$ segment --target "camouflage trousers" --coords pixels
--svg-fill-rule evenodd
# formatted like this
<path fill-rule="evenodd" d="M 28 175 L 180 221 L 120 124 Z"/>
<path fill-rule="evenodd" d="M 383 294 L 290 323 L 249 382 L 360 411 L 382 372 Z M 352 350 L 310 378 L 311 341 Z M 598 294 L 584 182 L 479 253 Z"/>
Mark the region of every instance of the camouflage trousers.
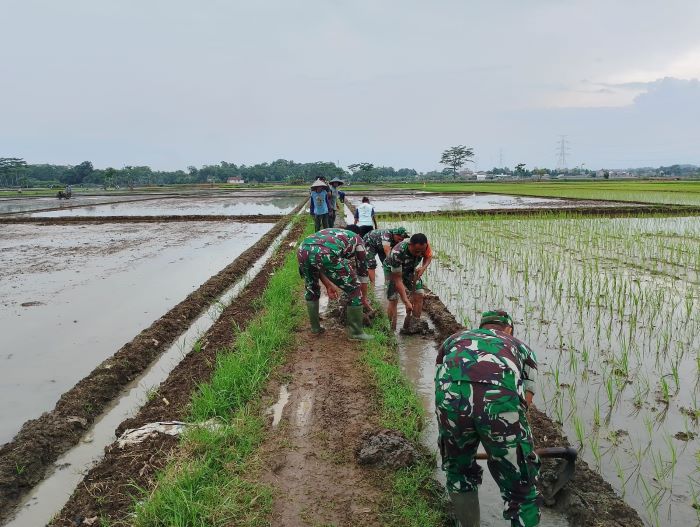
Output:
<path fill-rule="evenodd" d="M 399 294 L 391 278 L 391 273 L 385 271 L 385 286 L 387 299 L 391 301 L 399 299 Z M 413 283 L 414 269 L 407 272 L 403 272 L 402 277 L 402 281 L 410 298 L 412 287 L 413 289 Z M 424 295 L 424 284 L 423 284 L 422 278 L 416 281 L 414 294 Z"/>
<path fill-rule="evenodd" d="M 533 527 L 538 525 L 540 516 L 539 507 L 541 499 L 535 485 L 539 471 L 540 462 L 534 450 L 532 435 L 523 406 L 517 394 L 498 386 L 482 383 L 460 382 L 446 382 L 436 378 L 436 409 L 439 431 L 439 446 L 442 459 L 442 468 L 446 473 L 448 491 L 452 493 L 467 492 L 477 490 L 482 481 L 483 470 L 474 459 L 480 442 L 489 456 L 487 463 L 490 472 L 500 489 L 505 506 L 503 517 L 517 527 Z"/>
<path fill-rule="evenodd" d="M 366 260 L 368 269 L 377 269 L 376 257 L 378 256 L 381 264 L 385 261 L 386 255 L 382 246 L 381 251 L 377 251 L 372 245 L 366 244 L 367 254 Z"/>
<path fill-rule="evenodd" d="M 299 274 L 305 279 L 305 300 L 310 301 L 318 301 L 320 297 L 320 273 L 322 273 L 345 293 L 349 300 L 349 306 L 361 306 L 361 291 L 359 282 L 355 271 L 347 260 L 336 257 L 330 254 L 310 251 L 298 251 Z"/>

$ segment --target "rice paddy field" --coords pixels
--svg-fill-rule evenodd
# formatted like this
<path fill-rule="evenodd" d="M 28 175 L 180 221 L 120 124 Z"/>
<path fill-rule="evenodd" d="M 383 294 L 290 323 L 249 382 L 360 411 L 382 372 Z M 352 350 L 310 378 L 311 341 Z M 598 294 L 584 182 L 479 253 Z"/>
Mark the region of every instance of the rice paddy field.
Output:
<path fill-rule="evenodd" d="M 561 424 L 572 443 L 579 447 L 585 460 L 605 477 L 628 503 L 635 507 L 648 525 L 697 525 L 700 503 L 699 434 L 700 344 L 700 223 L 696 217 L 679 217 L 595 218 L 550 212 L 545 215 L 526 217 L 488 217 L 395 218 L 392 223 L 404 225 L 412 232 L 425 232 L 437 256 L 428 274 L 428 286 L 439 296 L 460 322 L 474 327 L 483 308 L 503 307 L 515 316 L 516 334 L 536 350 L 540 364 L 536 405 Z"/>

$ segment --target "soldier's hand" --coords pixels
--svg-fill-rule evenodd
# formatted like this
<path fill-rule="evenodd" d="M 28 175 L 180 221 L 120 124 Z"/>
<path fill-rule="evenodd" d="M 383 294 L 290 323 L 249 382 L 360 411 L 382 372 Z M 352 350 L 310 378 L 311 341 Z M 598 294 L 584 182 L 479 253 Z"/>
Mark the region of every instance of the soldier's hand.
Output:
<path fill-rule="evenodd" d="M 329 300 L 334 300 L 338 299 L 339 296 L 337 291 L 333 288 L 327 288 L 327 293 Z"/>
<path fill-rule="evenodd" d="M 407 312 L 411 312 L 413 311 L 413 307 L 411 302 L 408 300 L 406 300 L 405 303 L 405 308 Z"/>
<path fill-rule="evenodd" d="M 425 267 L 421 266 L 415 268 L 415 278 L 416 280 L 420 279 L 422 275 L 425 271 Z"/>

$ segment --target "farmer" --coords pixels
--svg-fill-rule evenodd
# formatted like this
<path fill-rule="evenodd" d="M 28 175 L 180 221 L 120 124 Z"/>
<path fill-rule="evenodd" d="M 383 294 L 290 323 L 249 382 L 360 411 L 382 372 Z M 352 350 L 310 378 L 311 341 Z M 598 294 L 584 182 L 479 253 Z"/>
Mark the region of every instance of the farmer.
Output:
<path fill-rule="evenodd" d="M 383 265 L 388 303 L 388 314 L 392 329 L 396 329 L 397 318 L 398 298 L 400 297 L 404 303 L 407 312 L 411 312 L 413 317 L 419 320 L 422 313 L 424 286 L 421 278 L 432 259 L 432 254 L 426 235 L 418 232 L 408 240 L 404 240 L 396 244 L 384 261 Z"/>
<path fill-rule="evenodd" d="M 363 197 L 360 205 L 356 207 L 354 216 L 355 220 L 354 222 L 360 229 L 360 233 L 363 237 L 374 228 L 378 228 L 376 220 L 374 208 L 370 205 L 368 197 Z"/>
<path fill-rule="evenodd" d="M 305 295 L 312 333 L 319 334 L 325 330 L 320 326 L 319 313 L 320 287 L 319 280 L 323 282 L 330 299 L 337 297 L 333 284 L 342 289 L 349 299 L 347 310 L 347 329 L 348 337 L 353 340 L 369 340 L 373 337 L 363 332 L 363 305 L 370 308 L 367 293 L 367 281 L 366 251 L 360 237 L 345 229 L 324 229 L 304 239 L 301 244 L 297 254 L 300 275 L 305 279 Z M 352 258 L 354 265 L 349 265 Z"/>
<path fill-rule="evenodd" d="M 505 506 L 503 517 L 511 522 L 511 526 L 532 527 L 539 524 L 539 496 L 535 486 L 540 464 L 536 454 L 526 412 L 532 401 L 535 386 L 536 360 L 534 352 L 525 344 L 513 336 L 513 320 L 507 312 L 498 310 L 483 312 L 478 329 L 459 331 L 445 340 L 437 353 L 435 382 L 436 409 L 439 431 L 439 447 L 442 459 L 442 469 L 446 472 L 447 486 L 456 516 L 463 527 L 479 526 L 479 511 L 478 488 L 482 481 L 482 469 L 475 461 L 478 445 L 482 443 L 488 456 L 488 466 L 494 480 L 498 483 Z"/>
<path fill-rule="evenodd" d="M 330 186 L 331 200 L 329 212 L 329 227 L 334 227 L 338 211 L 342 210 L 341 209 L 341 203 L 339 195 L 339 187 L 345 183 L 337 177 L 330 181 Z"/>
<path fill-rule="evenodd" d="M 388 229 L 376 229 L 371 231 L 364 236 L 363 240 L 367 250 L 367 261 L 370 283 L 375 284 L 376 262 L 377 255 L 382 264 L 394 246 L 409 236 L 404 226 Z"/>
<path fill-rule="evenodd" d="M 329 209 L 330 197 L 330 192 L 326 184 L 321 179 L 317 179 L 311 186 L 310 199 L 310 211 L 314 218 L 315 229 L 317 232 L 322 229 L 328 228 Z"/>

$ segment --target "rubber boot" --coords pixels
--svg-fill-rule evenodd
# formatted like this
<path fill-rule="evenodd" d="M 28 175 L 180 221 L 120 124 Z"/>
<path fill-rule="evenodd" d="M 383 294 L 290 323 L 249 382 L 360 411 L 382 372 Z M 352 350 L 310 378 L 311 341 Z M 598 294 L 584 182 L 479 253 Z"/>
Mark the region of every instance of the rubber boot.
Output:
<path fill-rule="evenodd" d="M 319 305 L 319 301 L 307 301 L 307 309 L 310 321 L 311 329 L 311 334 L 319 334 L 325 331 L 325 330 L 320 324 Z"/>
<path fill-rule="evenodd" d="M 462 527 L 480 527 L 480 511 L 478 494 L 478 490 L 460 493 L 450 493 L 450 498 L 453 505 L 454 516 Z"/>
<path fill-rule="evenodd" d="M 347 306 L 347 330 L 348 338 L 352 340 L 361 340 L 365 341 L 374 339 L 372 335 L 365 334 L 363 330 L 363 310 L 362 306 Z"/>

